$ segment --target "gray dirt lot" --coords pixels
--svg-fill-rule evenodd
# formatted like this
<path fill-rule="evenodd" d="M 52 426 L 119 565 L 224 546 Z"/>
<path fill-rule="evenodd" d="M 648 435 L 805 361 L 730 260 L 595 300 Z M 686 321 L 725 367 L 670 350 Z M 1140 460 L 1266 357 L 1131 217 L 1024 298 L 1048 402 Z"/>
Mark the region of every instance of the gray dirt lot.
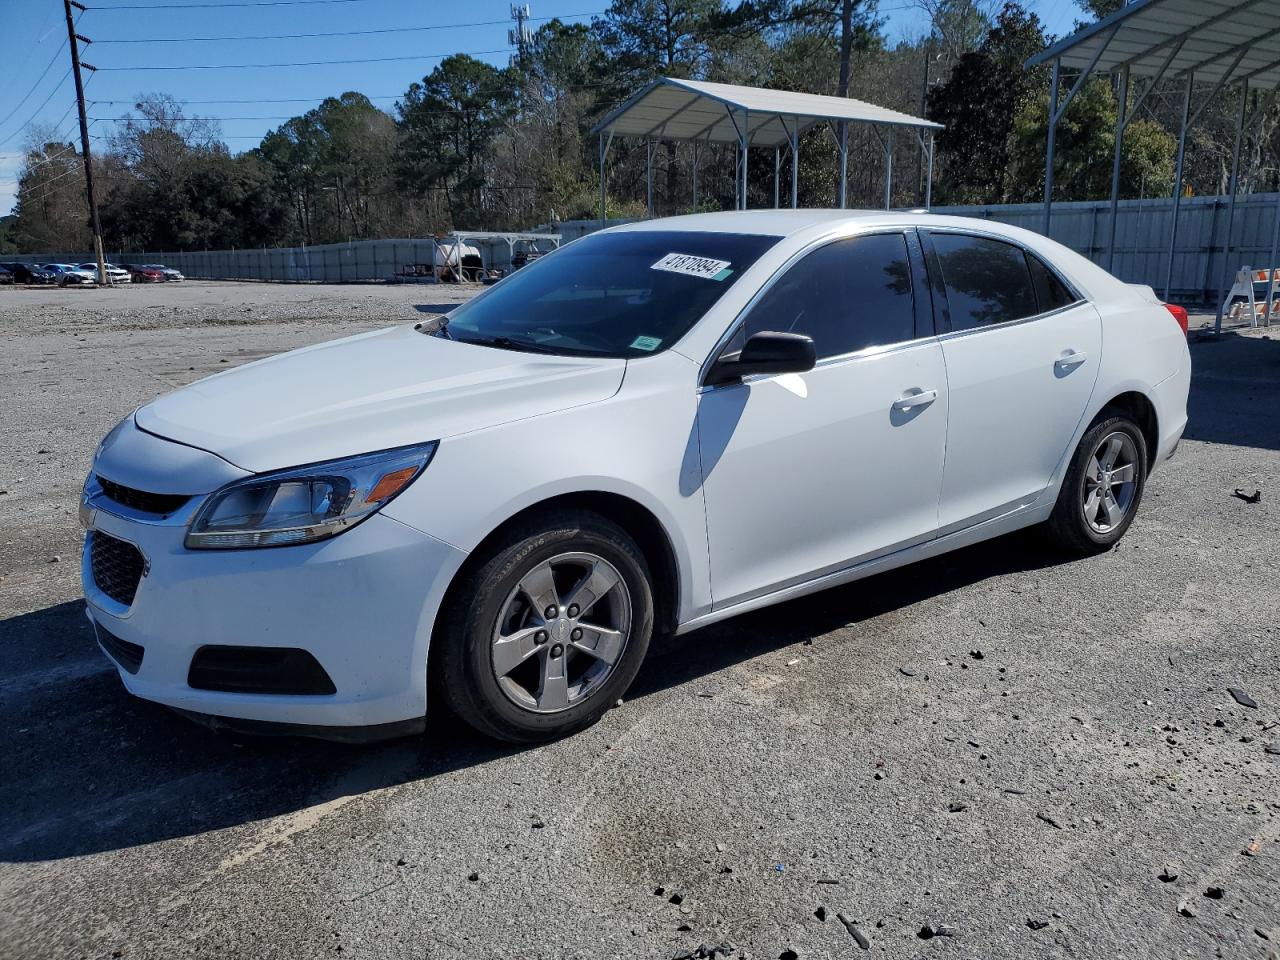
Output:
<path fill-rule="evenodd" d="M 0 957 L 56 957 L 666 957 L 725 940 L 753 958 L 862 956 L 840 913 L 867 935 L 874 957 L 1274 958 L 1280 950 L 1280 755 L 1280 637 L 1280 337 L 1234 336 L 1195 345 L 1191 430 L 1177 457 L 1155 474 L 1136 523 L 1117 551 L 1066 563 L 1021 534 L 658 644 L 626 703 L 584 734 L 532 750 L 496 746 L 439 721 L 425 737 L 359 749 L 298 740 L 231 741 L 126 695 L 89 635 L 79 598 L 76 493 L 98 439 L 121 415 L 164 390 L 257 356 L 428 313 L 467 293 L 441 287 L 286 287 L 196 283 L 121 291 L 0 291 L 0 652 L 0 771 Z M 955 936 L 919 937 L 923 925 L 950 924 Z M 1263 490 L 1257 506 L 1232 497 L 1233 488 Z M 1258 707 L 1238 706 L 1227 688 L 1246 689 Z"/>

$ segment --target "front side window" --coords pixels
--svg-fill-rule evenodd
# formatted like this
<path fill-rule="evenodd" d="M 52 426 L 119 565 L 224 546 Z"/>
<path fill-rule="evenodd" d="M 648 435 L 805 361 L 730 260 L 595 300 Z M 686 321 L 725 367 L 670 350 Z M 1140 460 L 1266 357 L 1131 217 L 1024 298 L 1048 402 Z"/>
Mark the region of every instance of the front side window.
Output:
<path fill-rule="evenodd" d="M 681 338 L 779 238 L 774 236 L 684 231 L 643 231 L 588 235 L 549 256 L 526 265 L 486 293 L 454 310 L 440 335 L 460 341 L 513 350 L 564 355 L 615 357 L 642 357 L 667 349 Z"/>
<path fill-rule="evenodd" d="M 863 236 L 832 242 L 806 255 L 775 282 L 753 308 L 745 324 L 745 336 L 763 331 L 803 333 L 813 338 L 818 359 L 838 356 L 869 348 L 908 341 L 914 338 L 914 298 L 907 242 L 902 232 Z"/>
<path fill-rule="evenodd" d="M 1026 257 L 1020 246 L 992 239 L 962 234 L 932 233 L 931 237 L 946 290 L 952 330 L 961 331 L 1032 317 L 1038 313 L 1037 301 Z"/>

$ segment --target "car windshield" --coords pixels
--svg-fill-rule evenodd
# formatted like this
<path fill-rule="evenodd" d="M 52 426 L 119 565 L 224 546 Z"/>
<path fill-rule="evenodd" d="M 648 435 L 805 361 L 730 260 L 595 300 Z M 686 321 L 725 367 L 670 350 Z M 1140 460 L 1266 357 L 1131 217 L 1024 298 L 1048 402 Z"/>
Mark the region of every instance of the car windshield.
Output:
<path fill-rule="evenodd" d="M 564 355 L 640 357 L 664 350 L 679 340 L 761 255 L 781 239 L 774 236 L 678 231 L 636 231 L 590 235 L 520 269 L 486 293 L 455 310 L 437 333 L 451 339 L 507 349 Z"/>

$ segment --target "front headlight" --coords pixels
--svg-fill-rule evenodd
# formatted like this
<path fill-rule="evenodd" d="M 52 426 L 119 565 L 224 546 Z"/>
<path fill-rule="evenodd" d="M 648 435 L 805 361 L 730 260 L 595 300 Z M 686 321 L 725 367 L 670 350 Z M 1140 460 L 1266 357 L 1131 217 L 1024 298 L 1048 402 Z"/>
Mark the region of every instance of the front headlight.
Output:
<path fill-rule="evenodd" d="M 191 549 L 234 549 L 301 544 L 326 539 L 353 527 L 388 503 L 424 470 L 438 444 L 431 442 L 255 476 L 228 485 L 214 493 L 193 518 L 184 546 Z"/>

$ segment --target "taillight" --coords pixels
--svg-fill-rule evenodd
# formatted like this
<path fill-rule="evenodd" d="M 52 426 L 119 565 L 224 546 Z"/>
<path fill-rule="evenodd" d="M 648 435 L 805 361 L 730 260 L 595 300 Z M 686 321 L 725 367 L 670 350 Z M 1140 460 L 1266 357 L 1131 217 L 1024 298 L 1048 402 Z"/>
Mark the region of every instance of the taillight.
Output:
<path fill-rule="evenodd" d="M 1183 307 L 1178 305 L 1166 303 L 1164 306 L 1174 318 L 1185 335 L 1188 331 L 1188 311 Z"/>

